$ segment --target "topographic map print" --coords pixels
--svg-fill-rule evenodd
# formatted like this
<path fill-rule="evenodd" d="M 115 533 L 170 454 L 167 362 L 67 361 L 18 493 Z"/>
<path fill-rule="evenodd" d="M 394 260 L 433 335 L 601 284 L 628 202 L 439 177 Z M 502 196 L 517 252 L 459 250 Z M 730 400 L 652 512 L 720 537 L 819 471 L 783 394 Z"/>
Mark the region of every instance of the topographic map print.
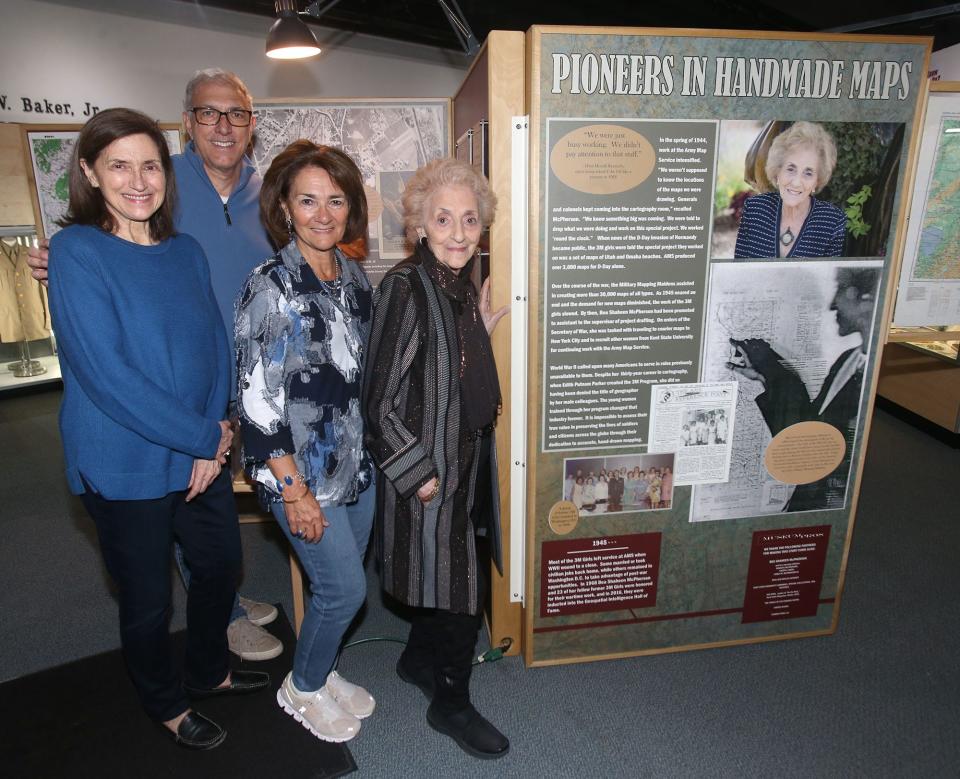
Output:
<path fill-rule="evenodd" d="M 69 196 L 69 167 L 77 132 L 59 132 L 31 135 L 29 144 L 40 207 L 42 225 L 44 236 L 49 238 L 60 229 L 56 223 L 66 213 Z"/>
<path fill-rule="evenodd" d="M 43 236 L 49 239 L 61 228 L 56 224 L 66 213 L 69 201 L 69 173 L 75 141 L 79 135 L 79 130 L 51 132 L 35 131 L 28 132 L 28 144 L 37 191 L 43 232 Z M 164 129 L 171 154 L 179 153 L 181 149 L 179 130 Z"/>
<path fill-rule="evenodd" d="M 933 167 L 927 190 L 926 203 L 921 224 L 916 261 L 914 265 L 912 280 L 924 281 L 931 280 L 960 279 L 960 117 L 943 118 Z"/>
<path fill-rule="evenodd" d="M 297 106 L 272 104 L 257 106 L 257 123 L 253 160 L 255 168 L 262 175 L 277 154 L 296 139 L 305 138 L 317 143 L 339 147 L 349 154 L 361 170 L 365 183 L 373 187 L 378 171 L 415 170 L 428 161 L 447 154 L 446 110 L 443 102 L 418 104 L 359 104 Z"/>
<path fill-rule="evenodd" d="M 381 256 L 378 225 L 381 208 L 377 191 L 379 173 L 414 171 L 429 161 L 449 154 L 447 100 L 425 100 L 398 102 L 354 101 L 349 103 L 315 102 L 255 104 L 257 122 L 252 164 L 262 176 L 276 155 L 294 141 L 303 138 L 321 144 L 339 147 L 350 155 L 361 171 L 367 190 L 371 240 L 364 268 L 375 285 L 396 259 L 407 254 L 391 245 Z"/>

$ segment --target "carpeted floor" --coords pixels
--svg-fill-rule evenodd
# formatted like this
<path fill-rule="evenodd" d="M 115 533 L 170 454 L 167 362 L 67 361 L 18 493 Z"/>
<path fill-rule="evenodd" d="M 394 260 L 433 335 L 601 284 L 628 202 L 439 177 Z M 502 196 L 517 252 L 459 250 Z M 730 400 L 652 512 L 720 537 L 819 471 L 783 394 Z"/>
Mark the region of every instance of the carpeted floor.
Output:
<path fill-rule="evenodd" d="M 283 612 L 270 629 L 286 641 L 287 651 L 275 660 L 257 664 L 256 669 L 270 672 L 273 682 L 268 689 L 250 695 L 197 702 L 196 708 L 227 730 L 227 740 L 214 750 L 197 752 L 181 749 L 143 715 L 118 650 L 92 656 L 0 684 L 0 754 L 4 755 L 0 772 L 7 777 L 134 777 L 148 779 L 163 777 L 282 776 L 286 779 L 322 779 L 345 775 L 356 768 L 347 746 L 319 741 L 278 708 L 274 690 L 292 664 L 293 631 Z M 185 636 L 182 631 L 173 636 L 178 652 L 182 653 Z"/>
<path fill-rule="evenodd" d="M 381 779 L 420 777 L 566 779 L 585 777 L 957 777 L 960 773 L 960 675 L 957 670 L 960 623 L 960 507 L 957 497 L 960 450 L 883 411 L 875 412 L 837 633 L 833 636 L 528 670 L 518 657 L 476 667 L 471 690 L 478 708 L 511 738 L 511 754 L 493 763 L 474 760 L 426 725 L 424 696 L 395 677 L 399 645 L 380 641 L 351 647 L 342 654 L 339 671 L 375 694 L 379 707 L 349 746 L 362 777 Z M 64 486 L 56 424 L 58 391 L 0 401 L 0 679 L 13 679 L 117 647 L 116 609 L 88 520 Z M 219 769 L 208 755 L 191 756 L 210 779 L 291 775 L 278 767 L 311 768 L 319 744 L 281 713 L 269 694 L 257 701 L 231 700 L 221 719 L 230 732 L 226 747 L 241 749 L 237 767 Z M 244 594 L 292 608 L 285 544 L 274 525 L 243 525 Z M 32 778 L 89 775 L 126 778 L 144 775 L 122 765 L 109 772 L 65 758 L 54 731 L 84 714 L 63 706 L 70 687 L 87 682 L 70 674 L 60 688 L 36 703 L 50 711 L 48 759 L 65 771 L 40 770 L 18 775 L 6 770 L 10 744 L 2 744 L 0 775 Z M 383 601 L 373 567 L 369 568 L 367 605 L 351 638 L 405 637 L 409 625 Z M 150 767 L 159 776 L 183 776 L 181 753 L 160 739 Z M 19 710 L 4 686 L 0 688 L 0 731 Z M 249 704 L 263 705 L 263 727 L 245 724 Z M 183 624 L 182 586 L 175 585 L 175 626 Z M 132 701 L 123 709 L 149 729 Z M 275 742 L 272 727 L 279 716 L 284 727 Z M 109 733 L 99 746 L 109 748 Z"/>

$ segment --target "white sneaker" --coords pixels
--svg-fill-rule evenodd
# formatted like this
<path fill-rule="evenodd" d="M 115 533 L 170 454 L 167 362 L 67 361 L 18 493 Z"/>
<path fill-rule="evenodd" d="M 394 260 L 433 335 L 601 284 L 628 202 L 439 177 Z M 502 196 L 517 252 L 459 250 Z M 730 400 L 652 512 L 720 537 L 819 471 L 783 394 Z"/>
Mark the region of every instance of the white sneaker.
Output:
<path fill-rule="evenodd" d="M 268 660 L 278 656 L 283 650 L 282 642 L 263 628 L 256 625 L 246 618 L 239 618 L 229 624 L 227 630 L 228 645 L 231 652 L 248 661 L 259 661 Z"/>
<path fill-rule="evenodd" d="M 278 615 L 278 611 L 276 607 L 270 604 L 255 601 L 239 595 L 239 604 L 246 614 L 249 621 L 254 625 L 261 626 L 268 624 L 274 621 Z"/>
<path fill-rule="evenodd" d="M 280 707 L 319 739 L 330 742 L 344 742 L 352 739 L 360 732 L 360 721 L 341 707 L 325 687 L 316 692 L 304 694 L 297 692 L 292 685 L 292 673 L 287 675 L 277 694 L 277 700 Z"/>
<path fill-rule="evenodd" d="M 344 710 L 358 719 L 369 717 L 374 711 L 376 704 L 374 697 L 365 689 L 346 680 L 335 671 L 331 671 L 326 680 L 325 688 L 339 705 Z"/>

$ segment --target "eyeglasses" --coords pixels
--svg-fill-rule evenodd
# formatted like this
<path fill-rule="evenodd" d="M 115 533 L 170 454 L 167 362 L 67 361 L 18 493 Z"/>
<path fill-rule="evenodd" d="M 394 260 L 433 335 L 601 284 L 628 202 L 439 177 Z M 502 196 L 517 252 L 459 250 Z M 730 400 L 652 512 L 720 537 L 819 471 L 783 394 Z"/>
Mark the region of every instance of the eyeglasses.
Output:
<path fill-rule="evenodd" d="M 250 125 L 253 112 L 249 110 L 241 109 L 230 109 L 226 111 L 220 111 L 214 108 L 206 106 L 194 107 L 191 110 L 197 123 L 204 125 L 213 126 L 218 124 L 221 117 L 226 117 L 229 124 L 235 127 L 244 127 Z"/>

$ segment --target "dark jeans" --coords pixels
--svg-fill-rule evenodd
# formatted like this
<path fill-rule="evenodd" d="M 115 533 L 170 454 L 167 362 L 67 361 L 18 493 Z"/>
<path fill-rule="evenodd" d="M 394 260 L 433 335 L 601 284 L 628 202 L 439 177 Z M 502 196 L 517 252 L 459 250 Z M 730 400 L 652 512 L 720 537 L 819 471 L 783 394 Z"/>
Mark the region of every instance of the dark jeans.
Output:
<path fill-rule="evenodd" d="M 171 587 L 170 566 L 171 546 L 175 538 L 182 546 L 192 574 L 187 597 L 187 641 L 184 676 L 187 685 L 208 689 L 222 683 L 228 672 L 228 652 L 226 632 L 241 565 L 241 553 L 238 521 L 230 477 L 225 469 L 203 494 L 186 503 L 184 490 L 151 500 L 106 500 L 87 485 L 81 500 L 96 525 L 104 562 L 119 591 L 119 618 L 122 648 L 128 671 L 147 714 L 156 721 L 171 720 L 189 708 L 172 651 L 169 629 Z"/>

